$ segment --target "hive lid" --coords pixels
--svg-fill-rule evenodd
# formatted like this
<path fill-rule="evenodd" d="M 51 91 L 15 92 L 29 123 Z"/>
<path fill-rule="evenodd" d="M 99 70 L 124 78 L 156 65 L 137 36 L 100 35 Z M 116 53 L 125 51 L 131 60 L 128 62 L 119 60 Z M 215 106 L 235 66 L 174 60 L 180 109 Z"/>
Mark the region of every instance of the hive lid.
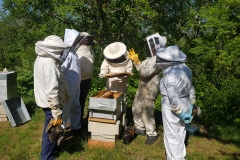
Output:
<path fill-rule="evenodd" d="M 6 113 L 8 118 L 11 123 L 12 127 L 15 127 L 20 125 L 30 120 L 30 116 L 23 101 L 21 97 L 16 97 L 11 99 L 2 101 L 3 108 L 5 109 Z"/>

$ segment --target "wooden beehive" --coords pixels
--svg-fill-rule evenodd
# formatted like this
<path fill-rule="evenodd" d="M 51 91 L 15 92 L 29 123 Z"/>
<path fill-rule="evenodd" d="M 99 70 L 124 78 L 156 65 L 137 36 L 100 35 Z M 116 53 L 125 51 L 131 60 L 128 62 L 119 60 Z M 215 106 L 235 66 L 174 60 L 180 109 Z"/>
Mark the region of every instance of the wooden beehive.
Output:
<path fill-rule="evenodd" d="M 0 102 L 0 122 L 4 122 L 8 120 L 6 112 L 4 108 L 3 107 L 2 102 Z"/>
<path fill-rule="evenodd" d="M 119 116 L 120 116 L 122 112 L 123 94 L 122 92 L 114 92 L 106 90 L 102 91 L 101 91 L 93 95 L 89 100 L 89 108 L 88 106 L 89 113 L 89 117 L 92 117 L 110 119 L 117 120 Z"/>

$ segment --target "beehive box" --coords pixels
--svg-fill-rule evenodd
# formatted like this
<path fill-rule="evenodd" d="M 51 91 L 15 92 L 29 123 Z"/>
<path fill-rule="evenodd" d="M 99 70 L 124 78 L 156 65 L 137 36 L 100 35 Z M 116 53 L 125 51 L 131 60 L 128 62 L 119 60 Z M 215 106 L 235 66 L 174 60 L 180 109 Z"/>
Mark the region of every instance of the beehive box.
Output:
<path fill-rule="evenodd" d="M 30 120 L 30 116 L 24 103 L 21 97 L 16 97 L 11 99 L 2 101 L 3 108 L 5 109 L 7 116 L 13 128 L 14 127 L 18 126 Z"/>
<path fill-rule="evenodd" d="M 107 142 L 115 142 L 119 134 L 119 130 L 120 120 L 115 121 L 115 123 L 108 123 L 92 121 L 90 120 L 88 123 L 88 131 L 91 132 L 91 140 L 95 140 Z"/>
<path fill-rule="evenodd" d="M 93 95 L 93 96 L 89 98 L 89 108 L 88 106 L 89 113 L 89 117 L 93 117 L 109 119 L 117 120 L 121 114 L 122 112 L 123 94 L 122 92 L 112 92 L 107 90 L 103 90 Z"/>
<path fill-rule="evenodd" d="M 13 71 L 9 72 L 6 73 L 0 72 L 0 101 L 1 101 L 17 97 L 18 96 L 17 91 L 17 73 Z"/>

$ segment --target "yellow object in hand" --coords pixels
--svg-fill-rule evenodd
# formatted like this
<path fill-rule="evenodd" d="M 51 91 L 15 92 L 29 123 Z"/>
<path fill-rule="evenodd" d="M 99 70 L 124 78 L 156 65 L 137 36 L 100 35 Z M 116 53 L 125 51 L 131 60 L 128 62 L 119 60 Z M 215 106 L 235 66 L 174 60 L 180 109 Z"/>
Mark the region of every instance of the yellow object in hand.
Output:
<path fill-rule="evenodd" d="M 57 126 L 62 124 L 62 119 L 54 119 L 53 122 L 53 126 Z"/>
<path fill-rule="evenodd" d="M 133 48 L 129 50 L 128 57 L 132 60 L 134 64 L 140 64 L 141 62 L 138 57 L 138 54 L 136 54 Z"/>
<path fill-rule="evenodd" d="M 58 119 L 52 118 L 49 123 L 46 129 L 47 133 L 52 127 L 61 125 L 62 123 L 62 119 Z"/>

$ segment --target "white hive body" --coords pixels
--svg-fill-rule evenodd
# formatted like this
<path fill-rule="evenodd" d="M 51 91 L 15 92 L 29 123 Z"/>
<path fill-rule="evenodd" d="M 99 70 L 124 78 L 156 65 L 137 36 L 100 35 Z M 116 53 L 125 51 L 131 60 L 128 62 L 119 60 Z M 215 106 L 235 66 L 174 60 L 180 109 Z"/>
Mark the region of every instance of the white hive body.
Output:
<path fill-rule="evenodd" d="M 123 108 L 122 110 L 123 93 L 121 92 L 113 92 L 105 90 L 101 91 L 100 91 L 91 97 L 90 96 L 88 111 L 89 109 L 89 112 L 88 131 L 91 132 L 91 140 L 95 140 L 109 142 L 115 142 L 120 132 L 120 127 L 122 119 L 122 114 Z"/>
<path fill-rule="evenodd" d="M 88 111 L 89 109 L 89 117 L 92 117 L 110 119 L 117 120 L 121 114 L 122 110 L 123 93 L 121 92 L 113 92 L 105 90 L 106 91 L 101 91 L 91 97 L 90 96 Z"/>

